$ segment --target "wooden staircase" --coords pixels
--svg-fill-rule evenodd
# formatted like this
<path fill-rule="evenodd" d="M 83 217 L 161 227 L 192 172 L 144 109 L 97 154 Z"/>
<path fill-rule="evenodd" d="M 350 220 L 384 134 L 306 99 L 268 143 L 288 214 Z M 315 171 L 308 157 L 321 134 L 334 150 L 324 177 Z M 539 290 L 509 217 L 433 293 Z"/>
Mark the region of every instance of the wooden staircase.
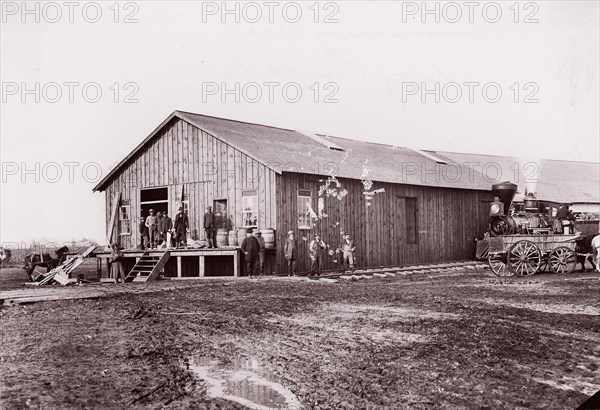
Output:
<path fill-rule="evenodd" d="M 127 276 L 125 280 L 127 282 L 145 282 L 155 280 L 158 276 L 161 270 L 166 264 L 170 256 L 170 251 L 165 251 L 160 255 L 156 256 L 150 255 L 150 252 L 145 252 L 132 269 Z"/>

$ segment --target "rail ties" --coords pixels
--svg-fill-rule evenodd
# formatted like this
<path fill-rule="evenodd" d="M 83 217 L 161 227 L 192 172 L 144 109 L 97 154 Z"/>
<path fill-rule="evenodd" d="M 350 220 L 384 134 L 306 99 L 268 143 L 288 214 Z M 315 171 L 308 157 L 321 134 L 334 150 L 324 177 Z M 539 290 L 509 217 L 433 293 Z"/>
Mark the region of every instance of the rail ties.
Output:
<path fill-rule="evenodd" d="M 315 277 L 307 277 L 312 280 L 328 282 L 328 283 L 340 280 L 344 280 L 355 281 L 365 279 L 381 278 L 401 276 L 408 276 L 416 274 L 424 274 L 450 272 L 454 272 L 467 269 L 471 270 L 488 267 L 479 261 L 470 261 L 468 262 L 456 262 L 436 264 L 413 265 L 404 267 L 387 267 L 363 269 L 358 269 L 353 272 L 333 273 L 323 275 Z"/>

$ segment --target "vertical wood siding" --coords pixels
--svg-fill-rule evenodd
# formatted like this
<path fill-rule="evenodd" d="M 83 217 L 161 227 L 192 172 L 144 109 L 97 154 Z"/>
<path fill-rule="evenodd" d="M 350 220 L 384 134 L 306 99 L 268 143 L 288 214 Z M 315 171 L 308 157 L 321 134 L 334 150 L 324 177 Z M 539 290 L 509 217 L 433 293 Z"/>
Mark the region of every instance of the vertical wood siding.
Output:
<path fill-rule="evenodd" d="M 256 189 L 258 193 L 259 213 L 258 223 L 261 228 L 276 228 L 277 207 L 270 205 L 275 203 L 275 172 L 215 137 L 180 119 L 173 119 L 156 137 L 147 148 L 139 153 L 117 174 L 108 186 L 105 193 L 106 203 L 106 224 L 110 222 L 110 211 L 112 207 L 112 197 L 115 192 L 121 192 L 122 203 L 129 203 L 132 223 L 132 235 L 119 235 L 116 222 L 113 232 L 125 248 L 134 248 L 140 241 L 138 230 L 140 214 L 140 189 L 163 186 L 169 186 L 169 213 L 172 218 L 176 212 L 175 186 L 182 184 L 189 203 L 190 232 L 196 230 L 200 238 L 204 237 L 202 222 L 205 207 L 213 204 L 213 199 L 227 199 L 229 216 L 234 227 L 241 226 L 241 193 L 243 189 Z"/>
<path fill-rule="evenodd" d="M 375 182 L 373 189 L 384 188 L 386 192 L 377 194 L 371 201 L 371 206 L 366 207 L 361 181 L 339 178 L 342 186 L 348 190 L 348 195 L 341 200 L 331 197 L 325 199 L 325 213 L 329 216 L 320 220 L 312 230 L 299 230 L 297 220 L 297 189 L 307 189 L 312 191 L 313 209 L 317 209 L 318 192 L 321 183 L 316 175 L 285 173 L 277 176 L 277 199 L 279 206 L 277 240 L 279 269 L 284 272 L 286 262 L 281 250 L 285 242 L 287 230 L 295 231 L 298 244 L 298 268 L 300 272 L 309 270 L 308 244 L 317 231 L 333 252 L 342 243 L 341 231 L 350 233 L 357 246 L 357 266 L 383 266 L 473 259 L 475 252 L 474 239 L 486 230 L 488 217 L 488 202 L 491 198 L 490 192 L 416 186 Z M 416 198 L 417 207 L 416 226 L 417 243 L 408 243 L 406 224 L 406 198 Z M 326 257 L 324 269 L 339 269 L 341 254 Z"/>

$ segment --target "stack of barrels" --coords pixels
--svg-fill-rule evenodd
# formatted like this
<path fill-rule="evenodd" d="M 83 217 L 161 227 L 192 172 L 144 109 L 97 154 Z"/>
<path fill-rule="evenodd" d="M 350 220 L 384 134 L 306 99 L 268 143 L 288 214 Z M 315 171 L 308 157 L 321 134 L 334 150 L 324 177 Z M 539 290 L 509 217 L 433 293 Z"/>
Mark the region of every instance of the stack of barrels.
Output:
<path fill-rule="evenodd" d="M 228 231 L 225 229 L 217 229 L 216 240 L 216 247 L 221 248 L 229 246 L 233 247 L 241 245 L 247 234 L 247 228 L 238 228 L 237 231 L 233 230 Z M 275 237 L 274 230 L 271 228 L 261 230 L 262 236 L 264 239 L 266 249 L 275 249 Z"/>
<path fill-rule="evenodd" d="M 238 228 L 237 231 L 229 231 L 229 246 L 241 246 L 241 245 L 247 234 L 247 228 Z M 274 229 L 270 228 L 262 229 L 261 232 L 263 238 L 265 242 L 265 249 L 275 249 L 275 234 Z M 217 238 L 217 244 L 219 244 L 219 240 Z"/>

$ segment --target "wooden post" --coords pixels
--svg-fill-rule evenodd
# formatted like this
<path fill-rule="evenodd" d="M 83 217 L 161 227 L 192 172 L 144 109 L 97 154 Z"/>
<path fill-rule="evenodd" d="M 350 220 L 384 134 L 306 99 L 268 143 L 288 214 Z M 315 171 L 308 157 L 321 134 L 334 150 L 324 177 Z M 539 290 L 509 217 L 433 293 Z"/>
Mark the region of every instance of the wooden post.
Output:
<path fill-rule="evenodd" d="M 201 256 L 203 255 L 199 256 L 199 275 L 200 277 L 204 277 L 205 275 L 205 256 Z"/>
<path fill-rule="evenodd" d="M 97 278 L 100 282 L 102 275 L 102 258 L 98 257 L 96 258 L 97 262 Z"/>
<path fill-rule="evenodd" d="M 119 208 L 121 193 L 119 192 L 113 195 L 113 206 L 111 214 L 111 218 L 109 224 L 107 228 L 107 233 L 106 237 L 107 247 L 109 247 L 112 242 L 113 230 L 116 220 Z"/>
<path fill-rule="evenodd" d="M 239 253 L 236 248 L 233 256 L 234 262 L 234 275 L 235 277 L 239 277 Z"/>
<path fill-rule="evenodd" d="M 178 256 L 177 259 L 177 277 L 180 278 L 182 277 L 182 269 L 181 256 Z"/>

